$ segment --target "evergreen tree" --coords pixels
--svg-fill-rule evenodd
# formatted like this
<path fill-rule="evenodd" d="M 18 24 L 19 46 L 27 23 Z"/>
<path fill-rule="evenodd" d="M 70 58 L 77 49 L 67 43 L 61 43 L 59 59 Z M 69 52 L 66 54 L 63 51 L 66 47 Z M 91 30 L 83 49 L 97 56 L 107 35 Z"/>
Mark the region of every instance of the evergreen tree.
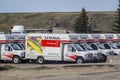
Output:
<path fill-rule="evenodd" d="M 116 19 L 114 22 L 115 24 L 113 26 L 113 31 L 117 33 L 120 33 L 120 0 L 119 1 L 119 3 L 118 8 L 116 13 L 117 13 L 115 20 Z"/>
<path fill-rule="evenodd" d="M 74 27 L 74 31 L 77 33 L 89 33 L 90 31 L 90 27 L 88 25 L 88 18 L 86 10 L 83 8 L 82 9 L 82 10 L 79 16 L 75 21 Z"/>

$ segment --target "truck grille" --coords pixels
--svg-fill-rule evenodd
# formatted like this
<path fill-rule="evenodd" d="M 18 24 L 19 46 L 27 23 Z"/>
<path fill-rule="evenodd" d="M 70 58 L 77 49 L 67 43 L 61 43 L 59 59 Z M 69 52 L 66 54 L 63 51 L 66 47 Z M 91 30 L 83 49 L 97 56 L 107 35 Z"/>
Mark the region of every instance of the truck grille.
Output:
<path fill-rule="evenodd" d="M 88 57 L 93 57 L 93 56 L 92 52 L 91 54 L 88 54 Z"/>
<path fill-rule="evenodd" d="M 98 53 L 97 56 L 102 56 L 102 54 L 100 53 Z"/>
<path fill-rule="evenodd" d="M 109 54 L 110 55 L 114 55 L 114 51 L 110 51 Z"/>

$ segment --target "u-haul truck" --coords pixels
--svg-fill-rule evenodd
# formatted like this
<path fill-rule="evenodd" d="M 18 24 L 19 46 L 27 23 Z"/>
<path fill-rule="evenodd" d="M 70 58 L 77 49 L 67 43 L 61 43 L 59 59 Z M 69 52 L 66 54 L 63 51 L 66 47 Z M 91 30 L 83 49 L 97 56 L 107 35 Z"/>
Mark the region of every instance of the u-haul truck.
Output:
<path fill-rule="evenodd" d="M 80 34 L 80 40 L 78 41 L 82 43 L 79 43 L 83 45 L 83 41 L 84 43 L 88 43 L 86 44 L 88 45 L 92 48 L 93 52 L 93 54 L 96 54 L 94 56 L 96 60 L 95 61 L 99 60 L 98 61 L 106 62 L 107 58 L 107 54 L 113 53 L 114 52 L 109 49 L 107 49 L 100 43 L 101 39 L 102 41 L 104 40 L 100 37 L 103 37 L 105 35 L 97 34 Z"/>
<path fill-rule="evenodd" d="M 25 54 L 24 50 L 20 48 L 20 46 L 15 43 L 17 43 L 24 42 L 25 38 L 25 35 L 17 35 L 5 34 L 1 34 L 0 37 L 0 61 L 11 61 L 15 63 L 17 63 L 21 62 L 21 59 L 22 61 L 24 57 L 25 59 Z"/>
<path fill-rule="evenodd" d="M 80 46 L 77 39 L 79 37 L 73 34 L 39 34 L 35 33 L 37 34 L 27 34 L 26 41 L 26 59 L 36 60 L 40 64 L 45 62 L 46 61 L 73 61 L 79 63 L 81 63 L 87 61 L 93 61 L 93 54 L 88 52 L 84 51 L 85 50 L 81 47 Z"/>
<path fill-rule="evenodd" d="M 106 41 L 102 43 L 107 49 L 113 50 L 114 53 L 112 54 L 116 55 L 120 55 L 120 48 L 116 45 L 118 45 L 117 42 L 120 42 L 119 38 L 118 38 L 117 34 L 104 34 Z"/>
<path fill-rule="evenodd" d="M 93 38 L 91 34 L 79 34 L 79 38 L 80 46 L 82 47 L 87 51 L 91 53 L 93 53 L 94 61 L 95 62 L 100 62 L 104 61 L 104 59 L 103 54 L 101 50 L 97 50 L 90 46 L 88 43 L 95 43 L 96 41 L 97 40 Z"/>
<path fill-rule="evenodd" d="M 103 45 L 102 44 L 103 42 L 107 42 L 108 41 L 105 36 L 105 34 L 92 34 L 93 39 L 97 40 L 96 41 L 96 43 L 90 45 L 96 49 L 98 48 L 98 50 L 102 50 L 102 52 L 105 56 L 110 55 L 114 54 L 113 53 L 113 50 L 109 49 L 108 49 Z M 95 47 L 95 45 L 96 45 L 96 46 Z"/>

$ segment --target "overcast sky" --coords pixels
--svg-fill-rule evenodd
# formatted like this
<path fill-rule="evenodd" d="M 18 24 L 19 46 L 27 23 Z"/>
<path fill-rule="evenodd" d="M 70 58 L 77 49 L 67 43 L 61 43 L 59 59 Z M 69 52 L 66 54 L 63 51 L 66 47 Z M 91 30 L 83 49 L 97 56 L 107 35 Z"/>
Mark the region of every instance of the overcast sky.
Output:
<path fill-rule="evenodd" d="M 0 0 L 0 13 L 10 13 L 19 12 L 17 13 L 22 12 L 77 12 L 82 10 L 80 9 L 84 7 L 87 11 L 115 11 L 118 7 L 118 0 Z"/>

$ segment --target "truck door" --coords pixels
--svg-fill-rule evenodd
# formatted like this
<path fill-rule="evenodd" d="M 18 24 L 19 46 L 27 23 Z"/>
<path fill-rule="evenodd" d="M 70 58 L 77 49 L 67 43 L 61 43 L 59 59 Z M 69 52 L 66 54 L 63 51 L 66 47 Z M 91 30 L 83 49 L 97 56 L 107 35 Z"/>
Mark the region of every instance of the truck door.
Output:
<path fill-rule="evenodd" d="M 7 44 L 2 44 L 1 47 L 1 59 L 4 60 L 12 60 L 13 57 L 12 50 L 11 46 Z"/>
<path fill-rule="evenodd" d="M 76 54 L 75 56 L 76 50 L 73 45 L 72 47 L 72 44 L 64 44 L 64 46 L 63 57 L 64 61 L 75 61 L 76 59 Z"/>

